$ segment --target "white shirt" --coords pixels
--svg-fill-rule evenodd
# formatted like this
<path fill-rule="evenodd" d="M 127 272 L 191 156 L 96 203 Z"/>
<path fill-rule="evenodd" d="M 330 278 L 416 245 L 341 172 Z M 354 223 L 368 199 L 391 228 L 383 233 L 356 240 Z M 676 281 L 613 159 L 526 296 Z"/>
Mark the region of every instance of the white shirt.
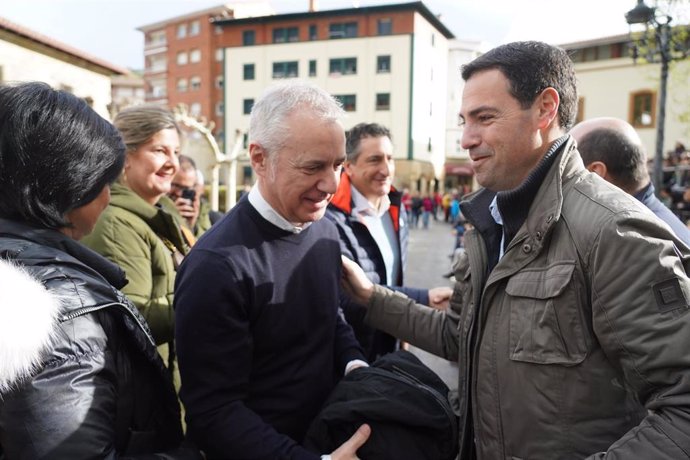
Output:
<path fill-rule="evenodd" d="M 493 199 L 489 206 L 491 215 L 496 223 L 501 226 L 501 241 L 499 251 L 499 261 L 503 257 L 504 253 L 505 234 L 503 228 L 503 222 L 502 217 L 498 208 L 497 201 L 497 194 Z"/>
<path fill-rule="evenodd" d="M 392 285 L 397 284 L 396 279 L 400 269 L 401 260 L 398 239 L 390 214 L 390 200 L 387 195 L 383 196 L 377 209 L 351 184 L 351 194 L 354 204 L 351 215 L 365 224 L 381 252 L 386 270 L 386 280 L 382 280 L 383 284 Z"/>
<path fill-rule="evenodd" d="M 263 198 L 259 189 L 258 185 L 254 185 L 251 189 L 248 195 L 248 201 L 257 211 L 261 216 L 274 225 L 284 230 L 294 233 L 299 233 L 308 227 L 313 222 L 307 222 L 300 225 L 302 226 L 290 222 L 273 209 L 269 203 Z"/>

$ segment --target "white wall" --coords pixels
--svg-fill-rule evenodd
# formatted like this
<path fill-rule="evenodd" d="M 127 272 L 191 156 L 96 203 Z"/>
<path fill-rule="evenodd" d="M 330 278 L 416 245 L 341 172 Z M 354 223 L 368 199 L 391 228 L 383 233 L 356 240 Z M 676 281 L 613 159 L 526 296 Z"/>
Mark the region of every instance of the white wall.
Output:
<path fill-rule="evenodd" d="M 225 124 L 225 133 L 233 133 L 236 129 L 247 130 L 250 116 L 242 114 L 244 98 L 258 99 L 264 88 L 280 80 L 272 78 L 273 62 L 298 60 L 299 78 L 310 81 L 334 95 L 356 94 L 356 111 L 348 112 L 344 124 L 347 129 L 361 122 L 377 122 L 390 128 L 394 140 L 396 157 L 407 158 L 407 149 L 410 82 L 410 35 L 330 40 L 227 48 L 225 66 Z M 353 75 L 330 76 L 329 72 L 330 58 L 357 58 L 357 73 Z M 378 74 L 375 69 L 378 55 L 391 55 L 391 72 Z M 375 111 L 376 93 L 390 93 L 390 111 Z M 255 66 L 255 81 L 243 81 L 243 66 L 252 62 Z M 309 60 L 317 60 L 316 77 L 309 77 Z"/>
<path fill-rule="evenodd" d="M 415 13 L 414 34 L 413 90 L 412 137 L 413 159 L 423 161 L 429 161 L 433 165 L 436 176 L 440 178 L 445 161 L 445 143 L 448 77 L 448 40 L 424 18 L 419 13 Z M 429 151 L 429 139 L 431 139 L 431 151 Z"/>
<path fill-rule="evenodd" d="M 605 116 L 617 117 L 628 121 L 630 98 L 630 94 L 642 90 L 651 90 L 657 92 L 657 105 L 659 98 L 659 90 L 660 68 L 658 64 L 647 64 L 639 63 L 635 66 L 630 59 L 625 58 L 576 64 L 579 96 L 584 98 L 584 119 Z M 687 146 L 690 140 L 690 126 L 686 123 L 682 123 L 678 118 L 680 114 L 690 112 L 690 89 L 687 79 L 690 74 L 690 61 L 677 64 L 676 73 L 672 72 L 668 81 L 664 146 L 664 153 L 674 148 L 675 141 L 682 140 Z M 653 157 L 656 147 L 656 124 L 648 128 L 636 128 L 645 146 L 649 158 Z M 657 121 L 659 114 L 657 109 Z"/>
<path fill-rule="evenodd" d="M 66 62 L 4 41 L 0 41 L 0 64 L 2 68 L 3 80 L 7 82 L 18 81 L 42 81 L 57 89 L 61 89 L 65 86 L 70 87 L 74 95 L 83 98 L 90 97 L 93 101 L 93 107 L 95 111 L 105 118 L 109 119 L 107 107 L 111 100 L 111 81 L 109 76 L 103 75 Z"/>

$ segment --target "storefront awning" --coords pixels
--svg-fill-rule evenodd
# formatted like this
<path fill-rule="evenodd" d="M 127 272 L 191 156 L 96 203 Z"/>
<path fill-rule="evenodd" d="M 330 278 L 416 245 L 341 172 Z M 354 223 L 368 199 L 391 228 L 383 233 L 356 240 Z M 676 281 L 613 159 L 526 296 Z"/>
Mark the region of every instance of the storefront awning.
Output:
<path fill-rule="evenodd" d="M 445 164 L 445 172 L 446 176 L 450 175 L 459 176 L 473 176 L 474 172 L 472 168 L 469 164 Z"/>

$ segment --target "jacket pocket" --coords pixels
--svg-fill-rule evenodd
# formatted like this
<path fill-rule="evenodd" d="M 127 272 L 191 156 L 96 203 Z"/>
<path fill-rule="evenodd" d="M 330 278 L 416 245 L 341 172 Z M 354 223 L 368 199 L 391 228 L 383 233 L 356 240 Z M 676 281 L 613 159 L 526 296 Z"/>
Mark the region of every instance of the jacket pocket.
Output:
<path fill-rule="evenodd" d="M 510 319 L 509 356 L 511 360 L 531 363 L 546 364 L 577 365 L 585 359 L 588 349 L 588 342 L 583 321 L 583 294 L 573 276 L 575 272 L 575 262 L 566 261 L 554 263 L 546 267 L 528 268 L 512 276 L 505 287 L 510 310 Z"/>

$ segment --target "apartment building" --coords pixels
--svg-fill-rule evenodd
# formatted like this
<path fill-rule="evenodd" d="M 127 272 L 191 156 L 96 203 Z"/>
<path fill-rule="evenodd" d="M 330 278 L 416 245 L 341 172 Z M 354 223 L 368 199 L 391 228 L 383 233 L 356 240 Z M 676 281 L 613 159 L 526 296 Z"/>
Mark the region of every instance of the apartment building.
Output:
<path fill-rule="evenodd" d="M 311 81 L 340 99 L 348 115 L 344 126 L 348 128 L 360 122 L 378 122 L 390 128 L 395 146 L 396 168 L 396 185 L 424 190 L 437 186 L 436 179 L 442 177 L 445 160 L 449 41 L 454 36 L 422 2 L 284 14 L 252 18 L 215 20 L 214 25 L 222 28 L 225 39 L 224 97 L 225 133 L 247 132 L 251 107 L 267 86 L 282 79 L 297 78 Z M 238 183 L 250 182 L 250 168 L 244 167 L 245 175 Z"/>
<path fill-rule="evenodd" d="M 179 104 L 184 104 L 188 106 L 190 114 L 214 122 L 216 126 L 222 126 L 223 116 L 222 108 L 223 88 L 223 51 L 225 37 L 222 28 L 211 23 L 212 18 L 225 18 L 242 17 L 271 14 L 273 11 L 266 1 L 232 3 L 198 11 L 142 26 L 137 29 L 145 34 L 144 52 L 145 62 L 144 76 L 145 84 L 145 98 L 147 102 L 158 103 L 172 108 Z"/>
<path fill-rule="evenodd" d="M 630 36 L 626 34 L 599 38 L 592 40 L 559 45 L 570 52 L 576 70 L 579 96 L 578 107 L 578 121 L 595 117 L 608 116 L 624 119 L 634 126 L 642 139 L 649 158 L 653 157 L 656 149 L 656 134 L 660 80 L 660 63 L 646 63 L 641 57 L 635 62 L 630 56 Z M 664 146 L 665 152 L 673 149 L 675 142 L 680 140 L 687 144 L 690 139 L 690 127 L 686 119 L 690 114 L 690 87 L 687 82 L 690 71 L 690 58 L 674 63 L 669 76 L 667 90 Z"/>
<path fill-rule="evenodd" d="M 0 82 L 42 81 L 57 89 L 66 90 L 83 99 L 98 113 L 105 118 L 109 118 L 108 108 L 111 102 L 111 76 L 124 75 L 129 74 L 128 70 L 110 63 L 20 25 L 0 17 Z"/>
<path fill-rule="evenodd" d="M 475 41 L 454 39 L 449 42 L 448 65 L 448 78 L 446 124 L 446 158 L 444 170 L 444 186 L 446 190 L 455 189 L 462 191 L 468 191 L 476 187 L 473 184 L 474 173 L 468 151 L 462 148 L 462 128 L 460 124 L 459 114 L 461 109 L 462 95 L 465 83 L 461 75 L 462 66 L 476 58 L 487 49 L 487 44 L 479 41 Z"/>

